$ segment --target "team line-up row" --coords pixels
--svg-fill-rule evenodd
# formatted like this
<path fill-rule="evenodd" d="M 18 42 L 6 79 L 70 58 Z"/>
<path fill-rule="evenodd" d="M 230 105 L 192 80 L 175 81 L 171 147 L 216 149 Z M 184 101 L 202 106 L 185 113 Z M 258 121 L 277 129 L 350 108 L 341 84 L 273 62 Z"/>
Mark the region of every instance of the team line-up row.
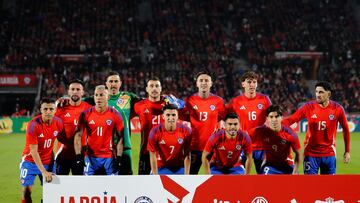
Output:
<path fill-rule="evenodd" d="M 22 202 L 31 202 L 31 188 L 37 175 L 51 183 L 53 173 L 67 176 L 70 172 L 74 175 L 115 175 L 133 175 L 130 127 L 130 119 L 134 116 L 138 116 L 141 124 L 141 141 L 138 174 L 197 174 L 202 164 L 206 174 L 249 174 L 253 163 L 258 174 L 299 174 L 299 163 L 303 161 L 305 174 L 330 174 L 336 174 L 335 146 L 337 123 L 342 126 L 345 145 L 344 163 L 350 162 L 350 134 L 343 107 L 330 99 L 332 88 L 328 82 L 318 82 L 315 86 L 315 100 L 307 102 L 292 115 L 283 120 L 281 106 L 272 105 L 269 97 L 256 91 L 258 75 L 252 71 L 246 72 L 240 79 L 244 93 L 234 98 L 225 106 L 223 99 L 211 93 L 212 76 L 206 71 L 198 73 L 195 79 L 198 92 L 188 97 L 184 101 L 171 95 L 163 96 L 160 78 L 153 77 L 148 80 L 146 88 L 148 95 L 147 99 L 140 99 L 133 93 L 119 91 L 122 84 L 120 76 L 117 72 L 109 72 L 105 85 L 95 86 L 94 96 L 90 98 L 82 98 L 84 94 L 84 83 L 80 80 L 70 81 L 68 88 L 68 99 L 58 99 L 59 105 L 53 99 L 43 99 L 40 103 L 40 114 L 29 122 L 26 134 L 26 143 L 20 168 L 20 177 L 23 188 Z M 308 128 L 302 151 L 298 135 L 288 126 L 303 119 L 308 119 Z M 55 139 L 59 140 L 55 156 L 53 154 L 53 147 Z M 191 128 L 183 124 L 179 120 L 189 121 Z"/>

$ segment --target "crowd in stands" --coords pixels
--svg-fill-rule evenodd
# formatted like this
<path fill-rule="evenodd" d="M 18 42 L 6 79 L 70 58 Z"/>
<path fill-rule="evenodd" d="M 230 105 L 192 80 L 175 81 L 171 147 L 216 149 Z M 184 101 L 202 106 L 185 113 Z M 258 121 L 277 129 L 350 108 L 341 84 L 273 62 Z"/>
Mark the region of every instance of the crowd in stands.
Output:
<path fill-rule="evenodd" d="M 359 79 L 359 56 L 360 42 L 358 25 L 348 1 L 336 0 L 302 1 L 282 0 L 226 0 L 222 1 L 208 0 L 204 1 L 190 0 L 167 1 L 161 0 L 87 0 L 53 1 L 27 0 L 17 2 L 16 15 L 7 17 L 1 16 L 1 48 L 6 44 L 7 50 L 1 70 L 10 72 L 17 68 L 43 75 L 44 81 L 42 89 L 43 95 L 58 97 L 64 94 L 66 82 L 74 78 L 80 78 L 86 82 L 88 93 L 92 95 L 92 88 L 96 85 L 104 82 L 108 70 L 117 70 L 123 75 L 123 89 L 135 92 L 140 96 L 146 97 L 145 87 L 147 78 L 154 76 L 161 78 L 165 93 L 173 93 L 182 99 L 196 91 L 194 76 L 199 70 L 208 69 L 215 77 L 213 92 L 222 97 L 227 101 L 241 92 L 240 76 L 247 67 L 238 67 L 236 62 L 240 59 L 246 60 L 249 68 L 260 74 L 259 91 L 269 94 L 273 103 L 281 104 L 290 113 L 303 102 L 313 98 L 313 90 L 306 86 L 306 74 L 312 67 L 312 61 L 302 60 L 277 60 L 274 56 L 275 51 L 321 51 L 327 56 L 322 60 L 317 79 L 324 79 L 334 83 L 335 91 L 333 98 L 343 104 L 346 110 L 352 112 L 360 112 Z M 84 63 L 59 63 L 47 56 L 58 54 L 85 54 Z"/>

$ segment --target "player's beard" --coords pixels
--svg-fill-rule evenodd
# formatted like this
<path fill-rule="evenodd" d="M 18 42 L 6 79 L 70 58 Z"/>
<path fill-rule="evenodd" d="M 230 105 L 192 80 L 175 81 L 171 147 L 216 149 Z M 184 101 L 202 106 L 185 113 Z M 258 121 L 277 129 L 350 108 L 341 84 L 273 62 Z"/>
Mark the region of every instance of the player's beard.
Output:
<path fill-rule="evenodd" d="M 226 132 L 232 137 L 236 136 L 237 132 L 237 130 L 235 129 L 231 129 Z"/>
<path fill-rule="evenodd" d="M 76 95 L 72 95 L 71 98 L 72 101 L 75 102 L 79 101 L 80 99 L 80 97 Z"/>

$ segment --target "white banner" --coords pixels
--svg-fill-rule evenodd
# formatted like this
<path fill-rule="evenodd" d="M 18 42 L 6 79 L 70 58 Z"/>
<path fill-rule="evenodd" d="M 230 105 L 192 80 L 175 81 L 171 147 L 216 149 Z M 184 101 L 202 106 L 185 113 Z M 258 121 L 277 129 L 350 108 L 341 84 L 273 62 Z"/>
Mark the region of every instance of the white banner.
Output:
<path fill-rule="evenodd" d="M 203 175 L 197 175 L 195 179 L 194 176 L 190 175 L 185 176 L 181 175 L 164 176 L 152 175 L 142 176 L 54 176 L 52 183 L 44 183 L 43 194 L 43 199 L 45 203 L 54 203 L 58 202 L 63 203 L 155 203 L 178 202 L 191 202 L 195 192 L 196 188 L 211 176 Z"/>

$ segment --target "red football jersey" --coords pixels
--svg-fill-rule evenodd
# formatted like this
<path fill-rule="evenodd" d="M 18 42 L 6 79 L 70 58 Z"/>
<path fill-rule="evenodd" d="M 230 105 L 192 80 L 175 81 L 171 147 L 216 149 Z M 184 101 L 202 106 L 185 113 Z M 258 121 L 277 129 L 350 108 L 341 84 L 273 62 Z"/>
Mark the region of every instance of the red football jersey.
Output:
<path fill-rule="evenodd" d="M 79 126 L 86 129 L 87 139 L 87 150 L 86 155 L 101 158 L 111 158 L 113 149 L 114 148 L 113 143 L 113 134 L 115 131 L 118 132 L 123 130 L 123 125 L 122 118 L 119 112 L 110 106 L 105 112 L 101 113 L 97 112 L 94 106 L 80 113 Z"/>
<path fill-rule="evenodd" d="M 267 126 L 263 125 L 254 129 L 253 136 L 260 140 L 262 143 L 263 148 L 265 152 L 265 159 L 267 163 L 270 163 L 275 166 L 283 166 L 284 164 L 293 165 L 294 161 L 292 158 L 292 148 L 299 150 L 300 148 L 300 143 L 297 134 L 288 127 L 284 126 L 282 128 L 279 132 L 274 131 Z"/>
<path fill-rule="evenodd" d="M 246 154 L 252 153 L 251 140 L 247 133 L 244 131 L 239 130 L 237 134 L 234 139 L 231 139 L 226 136 L 225 130 L 220 130 L 212 135 L 209 139 L 205 147 L 204 151 L 206 151 L 213 155 L 209 165 L 216 166 L 220 168 L 224 167 L 229 168 L 242 165 L 241 158 L 241 153 L 243 149 Z"/>
<path fill-rule="evenodd" d="M 53 159 L 53 148 L 54 142 L 56 138 L 60 133 L 64 133 L 63 121 L 59 118 L 55 116 L 52 120 L 51 125 L 46 125 L 43 121 L 41 115 L 40 115 L 33 118 L 29 123 L 26 132 L 26 143 L 22 155 L 24 160 L 35 163 L 31 155 L 29 146 L 30 144 L 34 145 L 38 145 L 38 152 L 40 156 L 41 160 L 43 164 L 50 164 Z"/>
<path fill-rule="evenodd" d="M 164 104 L 164 103 L 163 99 L 157 102 L 153 102 L 148 99 L 145 99 L 136 103 L 135 102 L 134 110 L 135 112 L 139 117 L 140 122 L 141 126 L 141 146 L 140 153 L 143 154 L 148 154 L 147 146 L 149 134 L 152 128 L 157 125 L 161 123 L 163 123 L 162 112 L 162 108 Z"/>
<path fill-rule="evenodd" d="M 226 107 L 227 113 L 234 112 L 239 116 L 241 129 L 247 131 L 253 128 L 263 125 L 266 121 L 266 110 L 271 104 L 269 97 L 258 92 L 254 98 L 248 98 L 243 94 L 237 97 L 232 99 Z M 261 142 L 254 140 L 252 135 L 250 132 L 249 135 L 251 137 L 253 150 L 262 150 Z"/>
<path fill-rule="evenodd" d="M 72 142 L 72 144 L 64 144 L 60 142 L 58 142 L 57 147 L 56 154 L 55 158 L 60 157 L 68 159 L 74 159 L 75 157 L 75 153 L 73 143 L 74 137 L 76 127 L 78 124 L 80 113 L 85 110 L 91 107 L 92 106 L 87 103 L 82 101 L 79 106 L 72 106 L 70 105 L 62 107 L 58 107 L 55 116 L 57 116 L 62 119 L 64 123 L 65 135 L 66 139 Z"/>
<path fill-rule="evenodd" d="M 225 107 L 224 102 L 222 98 L 211 93 L 208 98 L 205 99 L 201 98 L 197 93 L 192 95 L 186 99 L 186 105 L 184 111 L 183 109 L 184 114 L 189 115 L 189 120 L 191 124 L 192 131 L 192 135 L 191 150 L 203 151 L 207 141 L 211 135 L 216 129 L 218 122 L 224 118 L 225 111 Z"/>
<path fill-rule="evenodd" d="M 334 156 L 336 152 L 335 150 L 336 136 L 337 131 L 338 123 L 342 126 L 345 145 L 345 152 L 350 152 L 350 134 L 345 112 L 342 106 L 334 101 L 330 101 L 329 105 L 325 108 L 323 108 L 315 101 L 311 101 L 306 103 L 301 107 L 292 115 L 288 118 L 283 120 L 284 125 L 290 125 L 301 120 L 306 118 L 308 122 L 308 128 L 305 139 L 304 144 L 305 148 L 304 149 L 305 156 L 323 157 L 326 156 Z"/>
<path fill-rule="evenodd" d="M 157 161 L 158 167 L 184 167 L 184 160 L 185 156 L 184 151 L 189 151 L 191 139 L 191 129 L 183 124 L 178 123 L 175 132 L 170 132 L 166 131 L 164 124 L 158 125 L 152 129 L 150 133 L 148 142 L 147 149 L 152 152 L 156 152 L 157 157 Z"/>

